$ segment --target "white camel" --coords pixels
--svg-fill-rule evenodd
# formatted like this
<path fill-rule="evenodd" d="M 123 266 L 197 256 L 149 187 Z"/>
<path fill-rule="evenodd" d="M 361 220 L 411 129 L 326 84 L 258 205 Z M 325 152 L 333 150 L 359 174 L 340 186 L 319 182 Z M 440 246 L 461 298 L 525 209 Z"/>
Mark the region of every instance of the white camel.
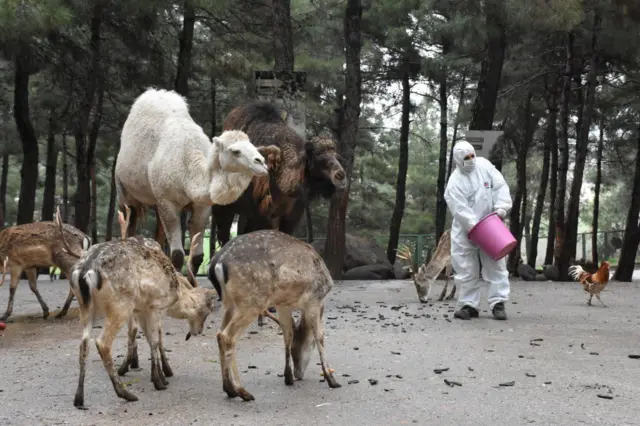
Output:
<path fill-rule="evenodd" d="M 156 206 L 160 221 L 169 241 L 172 263 L 180 271 L 184 263 L 184 250 L 182 246 L 180 214 L 183 209 L 191 211 L 188 233 L 192 236 L 203 232 L 207 224 L 213 204 L 225 205 L 235 201 L 248 187 L 253 177 L 269 174 L 264 155 L 280 156 L 279 149 L 274 146 L 255 148 L 243 131 L 226 131 L 210 140 L 199 125 L 195 123 L 189 113 L 187 101 L 175 91 L 148 89 L 134 101 L 122 131 L 120 148 L 115 168 L 115 178 L 120 206 L 129 205 L 132 212 L 127 234 L 131 236 L 135 234 L 137 219 L 149 206 Z M 203 259 L 202 245 L 198 246 L 195 253 L 190 253 L 191 269 L 197 272 Z M 164 236 L 157 235 L 160 244 L 164 244 Z"/>

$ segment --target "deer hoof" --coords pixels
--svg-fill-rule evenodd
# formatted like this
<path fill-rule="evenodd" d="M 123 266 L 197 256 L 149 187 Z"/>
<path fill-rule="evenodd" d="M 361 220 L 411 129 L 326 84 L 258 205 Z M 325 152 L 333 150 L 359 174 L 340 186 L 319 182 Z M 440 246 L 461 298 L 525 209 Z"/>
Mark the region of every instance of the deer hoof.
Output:
<path fill-rule="evenodd" d="M 238 395 L 242 400 L 247 401 L 251 401 L 255 400 L 255 397 L 250 393 L 243 388 L 241 387 L 242 388 L 238 388 Z"/>

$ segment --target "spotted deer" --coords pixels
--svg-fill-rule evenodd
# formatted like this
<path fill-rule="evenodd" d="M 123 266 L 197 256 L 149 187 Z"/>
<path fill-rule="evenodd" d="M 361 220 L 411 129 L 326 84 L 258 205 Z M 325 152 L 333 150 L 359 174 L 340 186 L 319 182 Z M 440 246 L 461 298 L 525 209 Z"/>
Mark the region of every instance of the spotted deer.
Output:
<path fill-rule="evenodd" d="M 127 321 L 132 325 L 131 319 L 135 317 L 135 324 L 140 324 L 150 347 L 151 365 L 151 379 L 156 390 L 165 390 L 168 384 L 165 376 L 172 374 L 167 362 L 162 343 L 162 319 L 164 314 L 188 320 L 190 330 L 187 335 L 187 339 L 202 332 L 206 319 L 213 310 L 215 299 L 213 290 L 192 287 L 188 280 L 175 269 L 170 259 L 161 251 L 158 242 L 142 237 L 130 237 L 97 244 L 80 256 L 71 273 L 71 287 L 80 304 L 80 318 L 83 325 L 83 331 L 79 357 L 80 374 L 73 405 L 80 409 L 86 409 L 84 402 L 84 383 L 88 345 L 95 316 L 100 312 L 105 316 L 104 329 L 96 341 L 96 346 L 114 388 L 116 395 L 128 401 L 137 401 L 138 397 L 125 388 L 115 370 L 111 351 L 113 342 L 118 332 Z M 128 337 L 128 355 L 124 362 L 127 366 L 131 364 L 131 347 L 136 335 L 129 330 Z M 192 246 L 200 243 L 200 233 L 193 238 Z"/>
<path fill-rule="evenodd" d="M 49 309 L 39 292 L 37 286 L 37 269 L 41 267 L 57 266 L 69 277 L 70 272 L 77 259 L 66 251 L 64 244 L 60 237 L 60 233 L 64 234 L 66 244 L 77 252 L 83 252 L 90 247 L 91 241 L 88 236 L 70 224 L 59 224 L 53 221 L 42 221 L 10 227 L 0 231 L 0 256 L 3 266 L 2 280 L 0 286 L 4 283 L 5 276 L 7 272 L 11 275 L 8 306 L 4 315 L 0 318 L 0 322 L 8 319 L 12 313 L 16 290 L 23 272 L 25 272 L 31 289 L 41 306 L 44 320 L 49 317 Z M 57 314 L 56 318 L 64 317 L 67 313 L 74 296 L 70 289 L 62 310 Z"/>
<path fill-rule="evenodd" d="M 413 271 L 413 256 L 410 248 L 405 245 L 397 250 L 397 257 L 408 261 L 410 269 L 419 299 L 422 303 L 427 303 L 431 287 L 444 268 L 445 270 L 445 284 L 441 293 L 437 300 L 442 302 L 445 298 L 449 279 L 452 270 L 451 255 L 451 241 L 450 230 L 446 230 L 442 235 L 439 241 L 433 256 L 428 264 L 419 266 L 417 273 Z M 445 299 L 450 300 L 454 298 L 456 290 L 456 286 L 454 282 L 452 291 Z"/>
<path fill-rule="evenodd" d="M 262 230 L 238 236 L 222 247 L 211 260 L 209 267 L 209 276 L 215 286 L 221 289 L 224 315 L 217 337 L 224 392 L 230 397 L 239 397 L 246 401 L 256 399 L 241 384 L 236 361 L 236 343 L 243 331 L 262 313 L 269 307 L 275 307 L 283 334 L 285 347 L 285 361 L 284 380 L 286 385 L 293 385 L 295 379 L 302 380 L 314 345 L 317 345 L 325 380 L 331 388 L 341 387 L 332 374 L 325 352 L 323 315 L 325 298 L 333 286 L 333 281 L 322 259 L 311 246 L 279 231 L 273 230 Z M 295 323 L 291 312 L 297 309 L 302 310 L 300 318 Z"/>

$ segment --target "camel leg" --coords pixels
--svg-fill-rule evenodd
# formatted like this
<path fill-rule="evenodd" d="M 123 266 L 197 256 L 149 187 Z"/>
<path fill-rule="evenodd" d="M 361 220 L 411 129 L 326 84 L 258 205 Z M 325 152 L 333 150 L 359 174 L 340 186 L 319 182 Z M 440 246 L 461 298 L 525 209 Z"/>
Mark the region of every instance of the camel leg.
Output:
<path fill-rule="evenodd" d="M 210 207 L 207 206 L 199 207 L 194 207 L 193 212 L 190 219 L 189 228 L 190 237 L 192 237 L 199 233 L 201 234 L 201 242 L 207 224 L 211 213 Z M 204 244 L 200 243 L 196 248 L 195 251 L 190 251 L 190 258 L 191 268 L 194 275 L 197 274 L 200 267 L 203 262 L 204 256 Z"/>
<path fill-rule="evenodd" d="M 25 270 L 31 291 L 34 293 L 37 299 L 41 306 L 43 313 L 43 319 L 47 319 L 49 315 L 49 308 L 40 294 L 37 287 L 37 268 L 29 268 Z"/>
<path fill-rule="evenodd" d="M 167 235 L 169 241 L 170 251 L 170 257 L 173 264 L 177 271 L 181 271 L 184 264 L 184 250 L 182 246 L 182 240 L 180 218 L 180 214 L 181 208 L 170 202 L 165 200 L 162 200 L 157 203 L 158 214 Z"/>

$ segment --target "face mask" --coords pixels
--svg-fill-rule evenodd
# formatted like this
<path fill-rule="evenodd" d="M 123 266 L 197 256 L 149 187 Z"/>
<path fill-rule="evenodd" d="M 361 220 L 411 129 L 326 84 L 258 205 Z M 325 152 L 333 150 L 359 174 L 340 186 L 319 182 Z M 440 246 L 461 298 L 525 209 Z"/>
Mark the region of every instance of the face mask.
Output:
<path fill-rule="evenodd" d="M 471 159 L 467 159 L 463 161 L 463 171 L 467 173 L 468 173 L 474 170 L 476 161 L 475 157 Z"/>

